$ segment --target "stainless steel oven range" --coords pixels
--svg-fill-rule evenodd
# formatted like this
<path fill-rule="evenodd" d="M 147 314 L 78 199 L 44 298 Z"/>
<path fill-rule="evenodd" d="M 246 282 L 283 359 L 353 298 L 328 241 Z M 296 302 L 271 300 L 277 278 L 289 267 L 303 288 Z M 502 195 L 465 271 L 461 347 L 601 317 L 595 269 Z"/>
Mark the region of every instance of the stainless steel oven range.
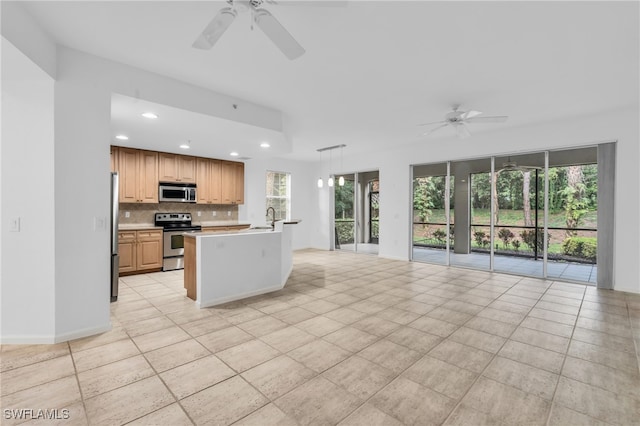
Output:
<path fill-rule="evenodd" d="M 184 233 L 201 232 L 201 226 L 192 224 L 190 213 L 155 213 L 155 225 L 163 227 L 163 271 L 175 270 L 184 268 Z"/>

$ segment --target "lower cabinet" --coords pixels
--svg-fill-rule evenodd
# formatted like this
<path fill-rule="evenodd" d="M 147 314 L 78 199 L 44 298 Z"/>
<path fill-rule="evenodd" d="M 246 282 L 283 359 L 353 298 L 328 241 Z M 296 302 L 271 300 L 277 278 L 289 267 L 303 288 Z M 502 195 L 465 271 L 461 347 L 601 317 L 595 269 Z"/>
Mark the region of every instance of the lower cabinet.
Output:
<path fill-rule="evenodd" d="M 123 274 L 148 272 L 150 270 L 162 269 L 163 260 L 163 230 L 131 230 L 131 231 L 118 231 L 118 239 L 120 264 L 119 273 Z"/>

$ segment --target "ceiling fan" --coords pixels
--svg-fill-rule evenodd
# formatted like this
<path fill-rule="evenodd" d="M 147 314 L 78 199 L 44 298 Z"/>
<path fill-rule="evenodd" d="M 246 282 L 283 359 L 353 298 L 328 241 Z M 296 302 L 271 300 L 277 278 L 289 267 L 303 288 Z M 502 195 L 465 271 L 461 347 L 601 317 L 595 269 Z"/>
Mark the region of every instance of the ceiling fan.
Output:
<path fill-rule="evenodd" d="M 472 123 L 500 123 L 507 120 L 508 116 L 479 116 L 484 113 L 475 110 L 465 111 L 460 110 L 460 105 L 454 105 L 452 111 L 446 114 L 443 121 L 431 122 L 418 125 L 421 126 L 426 126 L 436 124 L 441 124 L 422 135 L 428 135 L 443 127 L 452 126 L 460 138 L 465 138 L 471 135 L 467 127 L 467 124 Z"/>
<path fill-rule="evenodd" d="M 502 164 L 502 168 L 498 170 L 498 172 L 507 171 L 513 171 L 530 172 L 534 170 L 542 170 L 543 168 L 539 166 L 523 165 L 518 165 L 515 161 L 511 161 L 510 157 L 508 157 L 507 161 Z"/>
<path fill-rule="evenodd" d="M 211 49 L 233 22 L 239 12 L 243 12 L 250 11 L 252 18 L 251 28 L 253 28 L 253 21 L 264 33 L 282 52 L 285 56 L 291 60 L 298 58 L 304 54 L 305 50 L 268 10 L 261 8 L 263 0 L 227 0 L 229 7 L 222 8 L 213 19 L 205 28 L 192 46 L 199 49 L 207 50 Z M 267 0 L 267 3 L 278 4 L 272 0 Z"/>

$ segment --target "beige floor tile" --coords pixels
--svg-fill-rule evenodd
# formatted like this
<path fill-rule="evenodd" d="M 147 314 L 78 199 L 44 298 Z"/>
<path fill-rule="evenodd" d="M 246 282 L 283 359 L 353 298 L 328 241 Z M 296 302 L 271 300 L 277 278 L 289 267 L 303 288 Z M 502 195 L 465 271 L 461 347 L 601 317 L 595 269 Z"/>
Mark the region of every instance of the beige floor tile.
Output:
<path fill-rule="evenodd" d="M 290 326 L 260 337 L 260 339 L 283 353 L 298 348 L 318 338 L 293 326 Z"/>
<path fill-rule="evenodd" d="M 268 425 L 289 426 L 298 426 L 297 422 L 287 415 L 274 404 L 271 403 L 259 409 L 235 423 L 234 426 L 264 426 Z"/>
<path fill-rule="evenodd" d="M 150 307 L 138 310 L 135 310 L 118 315 L 115 316 L 121 323 L 126 325 L 131 322 L 136 322 L 155 317 L 163 315 L 162 311 L 152 306 Z"/>
<path fill-rule="evenodd" d="M 388 308 L 375 314 L 375 316 L 383 319 L 388 320 L 401 325 L 405 325 L 418 319 L 421 315 L 411 312 L 407 311 L 393 307 Z"/>
<path fill-rule="evenodd" d="M 396 373 L 360 357 L 353 356 L 324 372 L 323 376 L 332 382 L 342 387 L 354 395 L 364 400 L 370 397 L 390 382 L 396 377 Z"/>
<path fill-rule="evenodd" d="M 235 375 L 236 373 L 221 361 L 214 354 L 164 372 L 159 375 L 177 399 L 181 399 L 214 385 Z"/>
<path fill-rule="evenodd" d="M 144 416 L 126 425 L 131 426 L 157 426 L 161 425 L 182 426 L 189 426 L 193 424 L 186 414 L 178 404 L 174 403 Z"/>
<path fill-rule="evenodd" d="M 403 377 L 443 394 L 452 399 L 460 399 L 468 390 L 477 378 L 477 374 L 471 372 L 427 355 L 422 358 L 414 364 L 402 374 Z"/>
<path fill-rule="evenodd" d="M 287 355 L 297 361 L 314 371 L 320 373 L 335 365 L 350 356 L 350 352 L 321 339 L 318 339 L 289 352 Z"/>
<path fill-rule="evenodd" d="M 327 312 L 331 311 L 340 307 L 341 305 L 327 301 L 328 300 L 319 299 L 308 303 L 300 305 L 299 307 L 307 310 L 312 312 L 316 314 L 323 314 Z"/>
<path fill-rule="evenodd" d="M 76 352 L 101 346 L 110 343 L 129 338 L 124 328 L 115 328 L 107 332 L 97 335 L 75 340 L 70 341 L 69 345 L 72 352 Z"/>
<path fill-rule="evenodd" d="M 520 327 L 523 327 L 548 333 L 567 338 L 570 338 L 573 332 L 573 326 L 563 324 L 553 321 L 546 320 L 534 317 L 529 316 L 524 319 L 520 325 Z"/>
<path fill-rule="evenodd" d="M 640 400 L 640 374 L 633 374 L 630 372 L 623 371 L 569 356 L 566 360 L 561 374 L 566 377 L 610 391 L 617 394 L 624 395 Z"/>
<path fill-rule="evenodd" d="M 384 367 L 398 374 L 407 368 L 421 357 L 421 354 L 405 347 L 394 343 L 388 340 L 384 339 L 371 345 L 357 354 L 366 359 Z"/>
<path fill-rule="evenodd" d="M 282 301 L 277 301 L 277 302 L 267 305 L 257 309 L 266 314 L 271 314 L 271 315 L 277 312 L 278 312 L 292 308 L 292 305 Z"/>
<path fill-rule="evenodd" d="M 558 379 L 558 375 L 529 365 L 498 356 L 497 355 L 485 370 L 482 375 L 496 381 L 513 387 L 547 400 L 551 400 L 553 396 Z"/>
<path fill-rule="evenodd" d="M 605 347 L 617 351 L 623 351 L 633 353 L 635 352 L 635 346 L 632 338 L 625 338 L 587 329 L 576 327 L 573 334 L 572 339 L 599 346 Z"/>
<path fill-rule="evenodd" d="M 462 400 L 463 404 L 482 412 L 497 420 L 510 425 L 520 424 L 535 425 L 545 425 L 550 407 L 550 402 L 543 399 L 481 376 Z"/>
<path fill-rule="evenodd" d="M 256 337 L 259 337 L 287 327 L 288 324 L 275 318 L 268 316 L 244 322 L 238 325 L 238 327 L 250 334 Z"/>
<path fill-rule="evenodd" d="M 308 311 L 299 307 L 291 307 L 291 308 L 271 314 L 271 316 L 289 324 L 296 324 L 302 321 L 315 317 L 316 315 L 315 313 Z"/>
<path fill-rule="evenodd" d="M 481 311 L 476 315 L 479 317 L 486 318 L 515 325 L 517 325 L 525 318 L 526 314 L 516 313 L 501 310 L 490 307 L 487 307 Z"/>
<path fill-rule="evenodd" d="M 637 424 L 640 414 L 640 401 L 624 396 L 620 395 L 583 383 L 561 376 L 554 401 L 556 403 L 589 416 L 609 423 L 626 425 Z"/>
<path fill-rule="evenodd" d="M 573 306 L 555 303 L 541 300 L 536 304 L 536 308 L 544 309 L 550 311 L 576 316 L 580 310 L 580 306 Z"/>
<path fill-rule="evenodd" d="M 599 311 L 620 315 L 627 315 L 627 310 L 626 306 L 622 306 L 612 305 L 604 303 L 593 302 L 586 300 L 584 300 L 581 308 L 586 310 Z"/>
<path fill-rule="evenodd" d="M 558 404 L 553 404 L 549 418 L 548 426 L 607 426 L 609 424 L 562 406 Z"/>
<path fill-rule="evenodd" d="M 471 303 L 461 300 L 457 296 L 455 300 L 451 300 L 440 306 L 443 308 L 460 312 L 465 313 L 471 315 L 475 315 L 483 309 L 483 306 L 476 304 Z"/>
<path fill-rule="evenodd" d="M 169 319 L 165 316 L 160 316 L 137 322 L 129 323 L 124 326 L 129 336 L 133 337 L 141 335 L 171 327 L 175 326 L 174 322 Z"/>
<path fill-rule="evenodd" d="M 253 339 L 251 335 L 239 328 L 234 326 L 220 330 L 201 336 L 196 339 L 204 346 L 212 352 L 218 352 Z"/>
<path fill-rule="evenodd" d="M 1 379 L 2 385 L 0 388 L 2 396 L 10 394 L 75 374 L 74 366 L 70 354 L 59 357 L 7 371 L 1 373 Z"/>
<path fill-rule="evenodd" d="M 460 404 L 456 408 L 442 425 L 449 426 L 509 426 L 501 422 L 480 411 L 474 409 L 464 404 Z"/>
<path fill-rule="evenodd" d="M 416 300 L 415 301 L 416 297 L 412 298 L 412 299 L 398 303 L 394 307 L 421 315 L 423 315 L 429 312 L 437 307 L 437 305 L 426 303 Z"/>
<path fill-rule="evenodd" d="M 162 372 L 190 362 L 209 355 L 210 351 L 203 347 L 200 343 L 193 339 L 189 339 L 184 341 L 145 353 L 144 356 L 157 372 Z"/>
<path fill-rule="evenodd" d="M 513 303 L 501 301 L 502 300 L 498 299 L 488 306 L 490 308 L 496 309 L 504 312 L 508 312 L 521 315 L 526 315 L 530 311 L 531 307 Z"/>
<path fill-rule="evenodd" d="M 493 357 L 491 353 L 469 346 L 449 340 L 445 340 L 429 352 L 427 355 L 477 373 L 481 373 L 489 363 Z"/>
<path fill-rule="evenodd" d="M 451 340 L 489 352 L 493 353 L 497 353 L 505 342 L 507 340 L 498 336 L 480 331 L 465 327 L 461 327 L 448 338 Z"/>
<path fill-rule="evenodd" d="M 363 405 L 341 422 L 340 421 L 339 426 L 360 426 L 364 425 L 371 426 L 402 426 L 402 423 L 371 405 L 368 403 Z"/>
<path fill-rule="evenodd" d="M 167 328 L 131 338 L 142 352 L 147 352 L 192 338 L 187 333 L 178 326 Z"/>
<path fill-rule="evenodd" d="M 509 339 L 550 350 L 563 354 L 566 353 L 569 343 L 569 339 L 563 337 L 526 328 L 519 327 L 514 332 Z"/>
<path fill-rule="evenodd" d="M 368 314 L 348 308 L 349 307 L 343 307 L 329 312 L 324 315 L 326 317 L 344 324 L 351 324 L 364 318 L 368 316 Z"/>
<path fill-rule="evenodd" d="M 216 356 L 237 372 L 242 372 L 246 370 L 278 356 L 280 352 L 259 340 L 252 340 L 241 344 L 217 353 Z"/>
<path fill-rule="evenodd" d="M 410 327 L 401 327 L 386 337 L 386 339 L 392 342 L 409 348 L 423 354 L 429 351 L 442 341 L 441 337 L 427 333 L 421 331 Z"/>
<path fill-rule="evenodd" d="M 516 328 L 516 326 L 512 324 L 502 322 L 486 318 L 475 316 L 465 323 L 465 327 L 480 331 L 487 333 L 493 334 L 504 338 L 508 338 L 513 332 Z"/>
<path fill-rule="evenodd" d="M 183 311 L 175 312 L 168 314 L 167 313 L 167 317 L 176 324 L 181 325 L 186 323 L 191 322 L 208 317 L 214 314 L 212 310 L 206 309 L 198 309 L 197 308 Z"/>
<path fill-rule="evenodd" d="M 520 305 L 531 308 L 537 303 L 540 296 L 540 294 L 530 292 L 526 293 L 523 292 L 518 294 L 527 294 L 527 298 L 517 294 L 515 294 L 510 290 L 504 294 L 497 299 L 497 301 L 506 302 L 514 304 Z"/>
<path fill-rule="evenodd" d="M 183 330 L 193 337 L 196 337 L 232 326 L 233 325 L 222 318 L 212 315 L 192 322 L 185 323 L 180 326 Z"/>
<path fill-rule="evenodd" d="M 154 375 L 155 373 L 141 354 L 139 355 L 79 373 L 78 378 L 84 399 L 90 398 L 148 377 Z"/>
<path fill-rule="evenodd" d="M 317 317 L 307 320 L 301 322 L 295 325 L 299 328 L 315 336 L 320 337 L 326 335 L 339 329 L 345 326 L 343 323 L 333 320 L 324 316 L 317 316 Z"/>
<path fill-rule="evenodd" d="M 401 326 L 398 323 L 374 316 L 370 316 L 352 324 L 351 326 L 365 332 L 369 334 L 375 335 L 379 337 L 383 337 L 389 334 Z"/>
<path fill-rule="evenodd" d="M 324 298 L 324 300 L 341 306 L 345 306 L 356 302 L 360 300 L 360 299 L 354 296 L 344 293 L 338 293 Z"/>
<path fill-rule="evenodd" d="M 561 370 L 565 358 L 564 354 L 548 350 L 542 348 L 511 340 L 508 340 L 497 355 L 554 373 L 559 374 Z"/>
<path fill-rule="evenodd" d="M 349 304 L 349 308 L 355 310 L 368 314 L 373 314 L 381 311 L 387 308 L 388 306 L 368 300 L 363 300 L 350 305 Z"/>
<path fill-rule="evenodd" d="M 315 376 L 314 372 L 303 365 L 288 357 L 283 355 L 266 362 L 242 373 L 242 377 L 258 389 L 263 394 L 272 400 L 281 396 Z"/>
<path fill-rule="evenodd" d="M 276 400 L 274 404 L 300 424 L 336 424 L 351 413 L 362 403 L 360 399 L 322 377 L 316 377 Z"/>
<path fill-rule="evenodd" d="M 0 372 L 2 372 L 55 358 L 69 354 L 69 346 L 67 342 L 50 345 L 46 344 L 40 345 L 26 345 L 14 350 L 2 352 L 0 359 Z"/>
<path fill-rule="evenodd" d="M 1 405 L 3 409 L 28 409 L 63 408 L 71 405 L 82 400 L 76 377 L 69 376 L 20 391 L 2 397 Z M 4 419 L 4 411 L 2 424 L 9 423 L 20 423 L 15 419 Z"/>
<path fill-rule="evenodd" d="M 577 307 L 581 307 L 581 300 L 576 299 L 572 298 L 561 297 L 548 293 L 541 297 L 541 301 L 546 301 L 566 305 Z"/>
<path fill-rule="evenodd" d="M 441 306 L 425 314 L 426 317 L 434 318 L 443 321 L 461 326 L 471 318 L 472 318 L 472 315 L 461 312 L 448 309 Z"/>
<path fill-rule="evenodd" d="M 190 396 L 181 401 L 182 406 L 196 424 L 228 425 L 244 417 L 268 403 L 267 399 L 247 383 L 239 375 Z"/>
<path fill-rule="evenodd" d="M 138 418 L 173 403 L 175 400 L 168 390 L 156 375 L 148 378 L 85 400 L 85 408 L 90 424 L 123 424 Z"/>
<path fill-rule="evenodd" d="M 347 326 L 323 337 L 323 339 L 351 352 L 357 352 L 368 346 L 380 338 L 353 327 Z"/>
<path fill-rule="evenodd" d="M 577 321 L 576 326 L 617 336 L 625 338 L 631 337 L 631 330 L 629 325 L 627 324 L 612 323 L 579 316 Z"/>
<path fill-rule="evenodd" d="M 378 409 L 408 425 L 422 425 L 441 424 L 447 417 L 456 404 L 455 401 L 443 395 L 429 389 L 403 377 L 399 377 L 382 390 L 375 395 L 369 402 Z"/>
<path fill-rule="evenodd" d="M 529 316 L 549 321 L 557 322 L 571 327 L 572 329 L 577 319 L 577 315 L 573 315 L 540 308 L 541 307 L 535 307 L 529 312 Z"/>
<path fill-rule="evenodd" d="M 451 323 L 428 317 L 422 317 L 407 325 L 410 327 L 442 337 L 447 337 L 459 328 L 459 326 Z"/>
<path fill-rule="evenodd" d="M 573 340 L 568 351 L 568 355 L 585 360 L 605 365 L 634 375 L 638 375 L 638 358 L 631 353 L 611 350 L 607 348 Z"/>

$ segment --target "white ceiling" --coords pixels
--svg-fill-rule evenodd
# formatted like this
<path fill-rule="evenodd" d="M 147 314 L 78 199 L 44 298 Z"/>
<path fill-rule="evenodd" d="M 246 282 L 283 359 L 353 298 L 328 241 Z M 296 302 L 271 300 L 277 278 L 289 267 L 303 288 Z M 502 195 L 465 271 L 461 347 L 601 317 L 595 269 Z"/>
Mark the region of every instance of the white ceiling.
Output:
<path fill-rule="evenodd" d="M 510 115 L 505 124 L 471 124 L 471 133 L 638 106 L 639 81 L 638 2 L 513 2 L 351 1 L 344 7 L 264 5 L 308 51 L 300 58 L 290 62 L 259 29 L 251 30 L 249 15 L 240 15 L 210 52 L 191 48 L 191 44 L 220 8 L 227 4 L 219 1 L 61 2 L 21 2 L 59 44 L 178 79 L 282 111 L 286 135 L 294 150 L 288 157 L 317 159 L 316 148 L 345 143 L 345 155 L 362 150 L 377 150 L 396 144 L 416 142 L 423 131 L 416 124 L 440 120 L 453 103 L 491 115 Z M 447 127 L 423 140 L 437 147 L 437 138 L 453 136 L 453 129 Z M 188 121 L 176 128 L 190 129 L 189 116 L 182 117 Z"/>

